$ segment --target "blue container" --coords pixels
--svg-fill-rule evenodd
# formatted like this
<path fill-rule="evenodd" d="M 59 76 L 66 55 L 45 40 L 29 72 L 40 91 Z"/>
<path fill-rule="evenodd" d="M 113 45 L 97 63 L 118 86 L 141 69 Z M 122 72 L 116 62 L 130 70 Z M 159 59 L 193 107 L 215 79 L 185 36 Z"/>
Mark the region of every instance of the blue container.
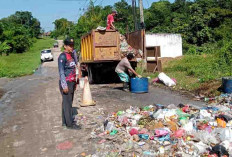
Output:
<path fill-rule="evenodd" d="M 148 82 L 148 78 L 132 78 L 131 81 L 131 92 L 134 93 L 147 93 L 148 91 L 149 84 Z"/>
<path fill-rule="evenodd" d="M 232 93 L 232 77 L 226 77 L 222 78 L 223 92 L 226 93 Z"/>
<path fill-rule="evenodd" d="M 222 80 L 223 92 L 226 93 L 232 93 L 232 77 L 223 77 Z"/>

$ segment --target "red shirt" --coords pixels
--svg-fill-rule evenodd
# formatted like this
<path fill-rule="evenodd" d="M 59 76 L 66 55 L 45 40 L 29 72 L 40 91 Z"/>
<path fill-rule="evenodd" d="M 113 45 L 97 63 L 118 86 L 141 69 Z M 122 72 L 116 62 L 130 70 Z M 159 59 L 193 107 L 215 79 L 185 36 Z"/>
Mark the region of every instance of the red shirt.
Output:
<path fill-rule="evenodd" d="M 111 14 L 110 13 L 107 17 L 107 29 L 111 29 L 111 22 L 114 22 L 114 16 Z"/>

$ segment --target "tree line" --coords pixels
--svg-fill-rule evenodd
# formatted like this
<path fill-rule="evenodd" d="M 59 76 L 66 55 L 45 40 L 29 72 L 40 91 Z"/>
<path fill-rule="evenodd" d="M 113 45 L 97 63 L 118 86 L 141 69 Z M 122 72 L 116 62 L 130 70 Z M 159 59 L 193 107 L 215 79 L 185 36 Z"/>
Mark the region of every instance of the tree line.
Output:
<path fill-rule="evenodd" d="M 197 0 L 193 1 L 185 0 L 176 0 L 172 3 L 166 0 L 161 0 L 158 2 L 153 2 L 150 7 L 144 10 L 145 26 L 146 32 L 155 33 L 177 33 L 182 35 L 183 41 L 183 49 L 185 54 L 192 54 L 213 53 L 224 45 L 231 44 L 232 34 L 232 0 Z M 122 35 L 128 31 L 134 31 L 134 24 L 132 8 L 125 0 L 116 3 L 112 6 L 95 6 L 91 0 L 87 11 L 79 18 L 76 24 L 71 23 L 66 19 L 58 19 L 54 22 L 55 26 L 55 29 L 52 35 L 56 37 L 60 35 L 67 35 L 76 39 L 77 45 L 79 48 L 81 36 L 98 26 L 106 26 L 106 19 L 108 14 L 111 13 L 112 7 L 118 11 L 117 19 L 121 19 L 114 23 Z M 139 8 L 137 8 L 137 20 L 136 22 L 139 26 Z"/>
<path fill-rule="evenodd" d="M 26 51 L 32 44 L 35 40 L 35 39 L 39 37 L 41 30 L 40 24 L 39 20 L 33 17 L 31 12 L 25 11 L 18 11 L 14 13 L 16 14 L 10 15 L 10 16 L 6 18 L 2 18 L 0 21 L 0 54 L 6 53 L 7 56 L 11 53 L 22 53 Z"/>

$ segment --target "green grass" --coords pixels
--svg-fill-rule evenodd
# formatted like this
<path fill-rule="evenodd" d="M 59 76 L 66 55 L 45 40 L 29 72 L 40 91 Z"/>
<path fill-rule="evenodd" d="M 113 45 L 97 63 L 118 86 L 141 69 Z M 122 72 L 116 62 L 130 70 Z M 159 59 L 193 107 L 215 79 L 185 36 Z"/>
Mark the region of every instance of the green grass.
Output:
<path fill-rule="evenodd" d="M 166 63 L 163 67 L 163 72 L 169 76 L 171 78 L 175 78 L 177 81 L 177 86 L 173 87 L 177 90 L 181 90 L 194 91 L 200 89 L 207 84 L 210 86 L 206 88 L 211 88 L 210 85 L 211 83 L 212 85 L 212 81 L 221 80 L 221 77 L 228 76 L 230 75 L 229 66 L 229 64 L 220 64 L 219 61 L 219 56 L 215 55 L 186 55 L 180 58 L 174 59 Z M 148 76 L 151 77 L 151 81 L 156 77 L 158 76 L 158 72 L 156 73 L 148 73 L 146 72 L 142 73 L 142 70 L 140 66 L 135 70 L 140 74 L 141 74 L 146 77 Z"/>
<path fill-rule="evenodd" d="M 51 48 L 54 42 L 54 40 L 50 38 L 44 38 L 42 39 L 38 39 L 28 51 L 21 54 L 12 53 L 8 56 L 0 56 L 0 77 L 17 77 L 27 75 L 34 73 L 35 69 L 37 69 L 41 63 L 40 62 L 40 52 L 42 49 Z"/>
<path fill-rule="evenodd" d="M 57 37 L 57 40 L 64 40 L 65 38 L 65 36 L 61 36 Z"/>

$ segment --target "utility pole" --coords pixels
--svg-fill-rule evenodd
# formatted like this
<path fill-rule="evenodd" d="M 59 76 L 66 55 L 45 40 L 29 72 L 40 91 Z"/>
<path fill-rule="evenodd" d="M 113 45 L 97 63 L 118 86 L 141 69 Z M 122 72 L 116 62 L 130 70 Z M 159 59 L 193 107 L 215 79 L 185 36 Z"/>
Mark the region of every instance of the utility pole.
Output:
<path fill-rule="evenodd" d="M 143 29 L 144 29 L 144 20 L 143 7 L 143 0 L 139 0 L 140 10 L 140 28 Z"/>

